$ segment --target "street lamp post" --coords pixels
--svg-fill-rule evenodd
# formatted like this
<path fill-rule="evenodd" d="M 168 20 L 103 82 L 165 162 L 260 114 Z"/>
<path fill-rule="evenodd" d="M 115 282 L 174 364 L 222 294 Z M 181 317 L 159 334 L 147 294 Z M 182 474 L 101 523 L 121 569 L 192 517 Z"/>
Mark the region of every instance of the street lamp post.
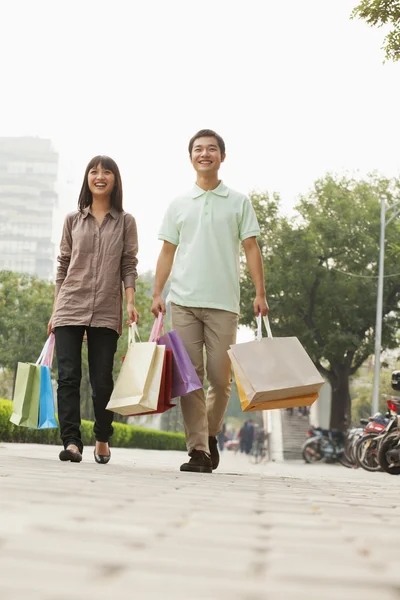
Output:
<path fill-rule="evenodd" d="M 372 402 L 372 414 L 378 413 L 379 405 L 380 369 L 381 342 L 382 338 L 382 323 L 383 301 L 384 264 L 385 242 L 385 231 L 388 224 L 400 213 L 400 209 L 396 210 L 386 221 L 386 214 L 395 208 L 400 205 L 400 201 L 387 208 L 385 198 L 382 194 L 381 199 L 380 228 L 379 268 L 378 275 L 377 306 L 376 311 L 375 342 L 374 367 L 373 389 Z"/>

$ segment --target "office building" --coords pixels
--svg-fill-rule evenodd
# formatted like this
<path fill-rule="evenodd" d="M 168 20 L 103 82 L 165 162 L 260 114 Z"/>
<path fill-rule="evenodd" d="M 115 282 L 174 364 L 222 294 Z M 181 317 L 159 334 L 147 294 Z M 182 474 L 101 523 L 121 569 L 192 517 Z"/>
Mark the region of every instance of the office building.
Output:
<path fill-rule="evenodd" d="M 0 270 L 10 270 L 35 275 L 44 279 L 52 279 L 54 275 L 54 246 L 52 240 L 53 211 L 57 203 L 56 185 L 58 165 L 58 156 L 49 140 L 32 137 L 21 137 L 19 138 L 0 138 Z"/>

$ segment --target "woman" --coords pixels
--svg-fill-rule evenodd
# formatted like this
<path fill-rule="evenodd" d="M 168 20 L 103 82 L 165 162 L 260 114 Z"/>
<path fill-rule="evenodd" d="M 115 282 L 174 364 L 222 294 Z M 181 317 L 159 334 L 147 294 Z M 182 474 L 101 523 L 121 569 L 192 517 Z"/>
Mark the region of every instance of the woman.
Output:
<path fill-rule="evenodd" d="M 95 417 L 94 431 L 96 440 L 94 456 L 97 463 L 106 464 L 110 459 L 109 440 L 113 432 L 113 413 L 105 409 L 113 389 L 112 372 L 118 337 L 122 332 L 122 281 L 125 289 L 129 321 L 127 325 L 139 320 L 134 304 L 138 244 L 135 218 L 123 211 L 122 183 L 118 167 L 112 159 L 106 156 L 96 156 L 88 163 L 78 202 L 78 211 L 67 215 L 64 225 L 58 260 L 54 307 L 47 331 L 55 331 L 56 352 L 58 369 L 58 413 L 61 435 L 64 447 L 59 456 L 62 461 L 81 462 L 83 447 L 80 430 L 81 349 L 85 331 L 87 336 L 89 369 Z"/>

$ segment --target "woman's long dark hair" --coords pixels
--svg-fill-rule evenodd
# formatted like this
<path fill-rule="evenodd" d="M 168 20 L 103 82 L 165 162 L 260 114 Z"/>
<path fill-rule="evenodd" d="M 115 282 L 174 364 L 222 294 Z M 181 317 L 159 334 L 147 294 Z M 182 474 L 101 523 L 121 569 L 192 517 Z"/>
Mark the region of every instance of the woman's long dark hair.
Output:
<path fill-rule="evenodd" d="M 86 208 L 92 205 L 93 199 L 88 184 L 88 175 L 90 170 L 94 167 L 97 167 L 100 163 L 103 168 L 111 171 L 115 177 L 114 187 L 111 194 L 111 206 L 119 212 L 123 212 L 123 194 L 121 177 L 119 169 L 114 160 L 107 156 L 99 155 L 91 159 L 86 169 L 83 182 L 78 201 L 78 208 L 81 212 Z"/>

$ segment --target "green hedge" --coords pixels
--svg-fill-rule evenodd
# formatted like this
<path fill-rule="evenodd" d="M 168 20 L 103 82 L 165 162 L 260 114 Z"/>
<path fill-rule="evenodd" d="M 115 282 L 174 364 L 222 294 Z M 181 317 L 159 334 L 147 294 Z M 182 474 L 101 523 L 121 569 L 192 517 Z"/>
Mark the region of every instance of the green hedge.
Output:
<path fill-rule="evenodd" d="M 186 450 L 184 434 L 179 434 L 147 429 L 135 426 L 118 423 L 114 423 L 114 433 L 110 443 L 114 447 L 135 448 L 165 450 Z M 61 444 L 59 429 L 35 430 L 16 426 L 9 421 L 12 411 L 12 402 L 7 400 L 0 400 L 0 442 L 36 443 L 49 444 Z M 83 420 L 81 427 L 82 440 L 85 445 L 94 445 L 95 441 L 93 431 L 93 422 Z"/>

